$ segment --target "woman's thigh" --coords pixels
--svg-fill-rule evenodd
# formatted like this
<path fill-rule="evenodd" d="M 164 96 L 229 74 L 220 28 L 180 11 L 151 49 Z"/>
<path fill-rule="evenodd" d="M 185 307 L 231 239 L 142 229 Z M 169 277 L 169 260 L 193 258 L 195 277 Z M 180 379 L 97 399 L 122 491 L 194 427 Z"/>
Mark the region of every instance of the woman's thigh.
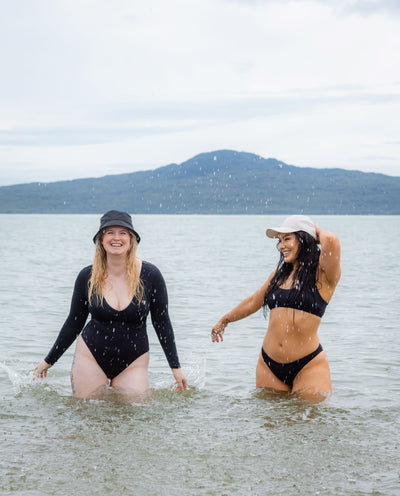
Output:
<path fill-rule="evenodd" d="M 324 351 L 320 353 L 306 365 L 303 368 L 296 377 L 293 383 L 293 392 L 299 393 L 303 396 L 317 397 L 319 396 L 326 397 L 332 390 L 331 378 L 330 373 L 329 364 L 326 353 Z"/>
<path fill-rule="evenodd" d="M 77 341 L 73 364 L 71 371 L 71 382 L 74 396 L 78 398 L 86 398 L 93 397 L 102 392 L 109 382 L 106 375 L 94 358 L 86 344 L 80 335 Z"/>
<path fill-rule="evenodd" d="M 260 353 L 256 370 L 256 388 L 267 388 L 272 389 L 278 391 L 290 391 L 291 389 L 289 386 L 277 378 L 266 364 L 263 359 L 261 352 Z"/>
<path fill-rule="evenodd" d="M 111 380 L 111 386 L 128 391 L 132 391 L 142 393 L 147 391 L 150 387 L 148 373 L 149 357 L 149 353 L 144 353 L 118 375 Z"/>

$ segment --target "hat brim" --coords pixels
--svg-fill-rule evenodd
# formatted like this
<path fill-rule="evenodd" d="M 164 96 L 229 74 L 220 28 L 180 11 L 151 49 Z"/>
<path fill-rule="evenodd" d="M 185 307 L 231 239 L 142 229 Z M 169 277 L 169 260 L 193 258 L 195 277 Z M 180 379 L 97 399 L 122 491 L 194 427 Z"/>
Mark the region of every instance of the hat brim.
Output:
<path fill-rule="evenodd" d="M 276 227 L 274 228 L 270 228 L 266 230 L 266 235 L 270 238 L 278 238 L 280 233 L 281 234 L 285 234 L 303 231 L 310 235 L 311 235 L 316 241 L 317 237 L 315 232 L 310 232 L 309 230 L 304 228 L 300 229 L 296 229 L 284 227 Z"/>
<path fill-rule="evenodd" d="M 117 226 L 126 228 L 134 234 L 137 241 L 137 243 L 139 243 L 141 238 L 140 237 L 138 233 L 134 230 L 132 228 L 129 224 L 122 221 L 117 221 L 113 220 L 115 221 L 106 222 L 96 234 L 93 238 L 93 242 L 96 243 L 96 239 L 97 237 L 106 227 Z"/>
<path fill-rule="evenodd" d="M 293 229 L 282 227 L 274 227 L 266 230 L 266 235 L 270 238 L 276 238 L 280 235 L 278 234 L 285 234 L 289 233 L 294 232 Z"/>

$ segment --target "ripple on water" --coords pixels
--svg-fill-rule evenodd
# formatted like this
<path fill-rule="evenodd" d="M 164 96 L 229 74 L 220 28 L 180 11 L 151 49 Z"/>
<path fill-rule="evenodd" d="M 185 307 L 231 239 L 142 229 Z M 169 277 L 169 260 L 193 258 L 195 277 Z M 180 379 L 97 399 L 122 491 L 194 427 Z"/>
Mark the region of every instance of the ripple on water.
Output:
<path fill-rule="evenodd" d="M 365 410 L 339 408 L 329 402 L 321 406 L 309 405 L 292 395 L 255 391 L 246 398 L 233 398 L 229 395 L 211 393 L 205 390 L 191 388 L 182 395 L 175 394 L 171 388 L 155 389 L 149 400 L 141 404 L 121 404 L 110 398 L 93 401 L 77 400 L 50 385 L 28 382 L 6 402 L 1 418 L 5 426 L 3 433 L 3 447 L 9 453 L 2 472 L 10 495 L 25 489 L 34 491 L 38 484 L 49 494 L 65 494 L 65 484 L 75 494 L 111 494 L 115 491 L 139 494 L 171 494 L 183 487 L 187 494 L 219 494 L 261 494 L 266 491 L 275 494 L 295 494 L 299 490 L 307 494 L 338 494 L 352 488 L 362 494 L 367 486 L 371 492 L 380 490 L 371 473 L 380 480 L 388 495 L 397 469 L 389 461 L 397 452 L 393 440 L 397 430 L 387 432 L 380 426 L 388 424 L 395 411 L 385 408 Z M 26 446 L 24 450 L 15 450 L 15 446 Z"/>
<path fill-rule="evenodd" d="M 99 222 L 97 216 L 64 216 L 61 224 L 56 216 L 12 216 L 6 226 L 19 253 L 3 251 L 3 275 L 0 286 L 2 300 L 1 357 L 9 369 L 0 368 L 2 457 L 0 463 L 0 478 L 4 495 L 129 495 L 142 496 L 182 494 L 186 496 L 218 495 L 306 495 L 398 496 L 399 478 L 398 458 L 399 394 L 398 321 L 396 283 L 400 275 L 398 265 L 385 266 L 379 245 L 389 232 L 393 245 L 399 238 L 392 228 L 393 218 L 357 218 L 357 226 L 361 222 L 365 244 L 354 243 L 354 217 L 327 217 L 320 223 L 340 232 L 343 249 L 343 277 L 321 325 L 320 339 L 329 357 L 334 387 L 333 396 L 321 405 L 309 405 L 293 395 L 254 390 L 254 369 L 266 324 L 260 314 L 230 326 L 222 346 L 210 346 L 209 331 L 213 323 L 236 302 L 259 286 L 273 267 L 262 237 L 267 220 L 261 216 L 231 217 L 164 217 L 140 217 L 147 256 L 162 268 L 169 288 L 171 309 L 181 360 L 192 388 L 181 396 L 172 391 L 173 380 L 150 324 L 152 396 L 142 404 L 119 404 L 111 394 L 102 401 L 80 401 L 71 397 L 69 374 L 73 351 L 69 350 L 51 371 L 48 381 L 33 382 L 28 372 L 46 352 L 65 316 L 75 275 L 92 257 L 91 245 L 84 254 L 80 234 Z M 33 236 L 39 231 L 45 233 L 27 248 L 18 240 Z M 254 244 L 226 243 L 226 239 L 255 239 Z M 200 263 L 205 253 L 212 253 L 207 264 Z M 159 249 L 158 237 L 163 239 L 163 250 Z M 371 288 L 379 288 L 371 300 Z M 257 249 L 256 235 L 262 233 Z M 71 255 L 65 265 L 65 252 Z"/>

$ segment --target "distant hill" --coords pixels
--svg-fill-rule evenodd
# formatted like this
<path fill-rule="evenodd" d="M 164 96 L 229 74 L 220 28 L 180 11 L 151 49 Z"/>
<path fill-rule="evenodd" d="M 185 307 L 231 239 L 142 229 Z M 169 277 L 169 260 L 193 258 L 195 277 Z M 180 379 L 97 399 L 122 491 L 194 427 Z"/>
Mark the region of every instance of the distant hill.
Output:
<path fill-rule="evenodd" d="M 152 170 L 93 178 L 47 183 L 32 183 L 0 187 L 0 213 L 101 213 L 112 208 L 138 213 L 189 214 L 282 214 L 295 212 L 307 214 L 400 214 L 400 177 L 393 177 L 380 174 L 338 169 L 318 169 L 291 166 L 274 159 L 267 159 L 249 153 L 224 150 L 201 154 L 181 164 L 172 164 Z"/>

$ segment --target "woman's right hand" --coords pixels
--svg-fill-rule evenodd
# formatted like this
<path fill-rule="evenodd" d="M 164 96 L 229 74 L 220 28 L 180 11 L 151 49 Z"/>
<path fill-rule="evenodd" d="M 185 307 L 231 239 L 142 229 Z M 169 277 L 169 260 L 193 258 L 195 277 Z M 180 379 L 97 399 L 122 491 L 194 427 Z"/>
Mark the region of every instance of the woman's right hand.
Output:
<path fill-rule="evenodd" d="M 222 343 L 223 339 L 223 335 L 228 324 L 222 321 L 220 321 L 212 328 L 211 335 L 212 342 L 218 342 L 221 340 Z"/>
<path fill-rule="evenodd" d="M 47 377 L 47 371 L 52 365 L 49 364 L 43 360 L 34 368 L 33 373 L 36 377 L 44 378 Z"/>

